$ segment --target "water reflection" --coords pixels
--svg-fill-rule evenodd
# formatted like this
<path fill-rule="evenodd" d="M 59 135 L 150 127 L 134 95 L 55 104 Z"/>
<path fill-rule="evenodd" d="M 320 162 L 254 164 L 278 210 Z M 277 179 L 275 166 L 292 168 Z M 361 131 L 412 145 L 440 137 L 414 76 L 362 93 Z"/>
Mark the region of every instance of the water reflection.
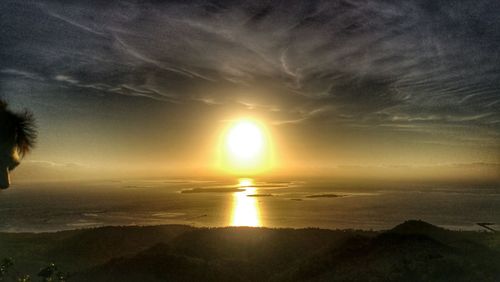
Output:
<path fill-rule="evenodd" d="M 246 191 L 238 192 L 233 194 L 233 202 L 231 219 L 230 226 L 261 226 L 259 207 L 257 199 L 254 197 L 248 197 L 248 195 L 255 194 L 257 189 L 254 187 L 252 187 L 254 184 L 252 179 L 246 178 L 240 178 L 239 181 L 239 187 L 244 188 Z"/>

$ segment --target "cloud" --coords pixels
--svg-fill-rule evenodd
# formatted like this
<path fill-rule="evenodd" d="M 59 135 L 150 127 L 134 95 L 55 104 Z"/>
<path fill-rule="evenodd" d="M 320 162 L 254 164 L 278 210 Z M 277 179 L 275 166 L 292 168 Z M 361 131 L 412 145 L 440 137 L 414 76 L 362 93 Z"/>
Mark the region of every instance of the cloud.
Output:
<path fill-rule="evenodd" d="M 87 26 L 81 24 L 77 22 L 65 17 L 55 13 L 49 10 L 46 10 L 47 14 L 53 17 L 61 20 L 84 31 L 92 33 L 100 36 L 104 35 L 104 33 L 102 32 L 97 31 Z"/>
<path fill-rule="evenodd" d="M 266 114 L 274 124 L 294 126 L 316 122 L 334 122 L 338 127 L 391 129 L 395 131 L 408 130 L 425 134 L 446 127 L 458 134 L 465 129 L 476 127 L 491 140 L 496 140 L 500 126 L 500 113 L 496 108 L 499 102 L 500 58 L 498 54 L 500 5 L 495 1 L 486 0 L 455 3 L 444 1 L 295 1 L 277 2 L 255 1 L 200 1 L 190 3 L 149 1 L 141 2 L 106 1 L 108 2 L 46 1 L 29 2 L 6 1 L 2 4 L 5 16 L 0 23 L 7 28 L 2 33 L 0 59 L 4 65 L 0 75 L 0 81 L 7 83 L 19 77 L 46 81 L 54 89 L 84 100 L 82 93 L 104 97 L 125 96 L 175 104 L 184 109 L 198 108 L 199 104 L 217 109 L 236 106 Z"/>
<path fill-rule="evenodd" d="M 56 75 L 54 78 L 55 80 L 65 82 L 72 84 L 78 84 L 78 81 L 68 76 L 62 75 Z"/>
<path fill-rule="evenodd" d="M 0 73 L 8 75 L 17 76 L 33 80 L 43 80 L 43 78 L 38 75 L 34 73 L 29 72 L 15 69 L 2 69 L 1 71 L 0 69 Z"/>
<path fill-rule="evenodd" d="M 49 161 L 35 160 L 26 160 L 21 163 L 21 165 L 12 172 L 15 181 L 22 180 L 24 179 L 30 181 L 46 181 L 78 179 L 82 178 L 82 175 L 92 176 L 93 171 L 86 165 L 75 163 L 66 163 Z"/>

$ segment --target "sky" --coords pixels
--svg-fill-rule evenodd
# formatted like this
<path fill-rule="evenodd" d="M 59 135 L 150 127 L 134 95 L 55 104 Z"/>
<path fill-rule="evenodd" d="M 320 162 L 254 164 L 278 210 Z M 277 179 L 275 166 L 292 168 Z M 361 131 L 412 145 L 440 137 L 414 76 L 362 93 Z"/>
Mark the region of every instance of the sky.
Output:
<path fill-rule="evenodd" d="M 495 0 L 461 1 L 420 0 L 398 1 L 116 1 L 5 1 L 0 1 L 0 97 L 8 101 L 12 109 L 30 109 L 37 119 L 39 138 L 37 146 L 18 169 L 15 180 L 82 177 L 201 175 L 216 173 L 216 162 L 221 135 L 229 123 L 240 118 L 253 118 L 264 124 L 272 142 L 275 163 L 268 173 L 337 176 L 384 176 L 500 178 L 500 2 Z"/>

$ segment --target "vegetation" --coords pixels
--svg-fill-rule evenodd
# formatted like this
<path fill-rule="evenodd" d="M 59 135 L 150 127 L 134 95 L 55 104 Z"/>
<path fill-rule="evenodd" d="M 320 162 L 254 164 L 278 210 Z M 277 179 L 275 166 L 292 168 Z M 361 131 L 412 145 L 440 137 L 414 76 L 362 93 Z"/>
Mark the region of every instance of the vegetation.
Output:
<path fill-rule="evenodd" d="M 10 258 L 5 258 L 0 265 L 0 281 L 30 282 L 31 281 L 31 276 L 27 274 L 22 274 L 14 269 L 14 261 Z M 56 281 L 61 282 L 65 282 L 69 276 L 68 274 L 61 271 L 58 268 L 54 263 L 50 263 L 49 265 L 43 268 L 38 272 L 38 276 L 42 282 L 51 282 Z"/>
<path fill-rule="evenodd" d="M 178 225 L 140 227 L 109 227 L 81 230 L 34 234 L 24 233 L 0 233 L 0 257 L 10 257 L 0 267 L 2 277 L 12 269 L 12 261 L 25 277 L 37 277 L 45 281 L 86 281 L 317 281 L 500 281 L 500 237 L 498 233 L 449 231 L 420 221 L 409 221 L 383 232 L 348 230 L 251 228 L 247 227 L 200 228 Z M 56 264 L 71 274 L 60 272 Z"/>

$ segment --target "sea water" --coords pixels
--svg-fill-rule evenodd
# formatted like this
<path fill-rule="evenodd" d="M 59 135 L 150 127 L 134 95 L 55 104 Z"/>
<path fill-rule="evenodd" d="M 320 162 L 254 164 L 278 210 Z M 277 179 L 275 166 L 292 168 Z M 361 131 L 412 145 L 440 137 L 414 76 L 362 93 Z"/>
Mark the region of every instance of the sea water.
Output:
<path fill-rule="evenodd" d="M 242 185 L 238 180 L 168 179 L 148 180 L 101 181 L 17 184 L 6 190 L 0 191 L 0 232 L 42 232 L 115 225 L 137 225 L 186 224 L 196 226 L 240 226 L 285 227 L 297 228 L 314 227 L 334 229 L 388 229 L 408 219 L 419 219 L 447 228 L 458 230 L 473 230 L 482 229 L 475 223 L 484 222 L 500 224 L 500 187 L 493 185 L 465 185 L 402 183 L 386 183 L 382 182 L 357 184 L 324 180 L 286 180 L 266 181 L 255 179 Z M 498 225 L 491 225 L 498 229 Z"/>

